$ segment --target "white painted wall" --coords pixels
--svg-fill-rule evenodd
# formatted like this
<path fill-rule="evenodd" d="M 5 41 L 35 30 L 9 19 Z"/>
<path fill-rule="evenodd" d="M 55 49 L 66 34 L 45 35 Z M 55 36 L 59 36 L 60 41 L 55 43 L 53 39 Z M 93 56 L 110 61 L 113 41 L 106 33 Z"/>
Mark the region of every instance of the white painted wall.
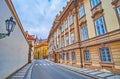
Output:
<path fill-rule="evenodd" d="M 28 62 L 28 52 L 29 48 L 28 44 L 21 31 L 17 23 L 16 26 L 14 30 L 9 37 L 5 37 L 7 38 L 0 39 L 0 79 L 4 79 L 11 74 L 23 66 Z M 0 33 L 7 33 L 5 24 L 5 20 L 10 18 L 10 16 L 13 16 L 6 3 L 5 0 L 0 0 Z"/>

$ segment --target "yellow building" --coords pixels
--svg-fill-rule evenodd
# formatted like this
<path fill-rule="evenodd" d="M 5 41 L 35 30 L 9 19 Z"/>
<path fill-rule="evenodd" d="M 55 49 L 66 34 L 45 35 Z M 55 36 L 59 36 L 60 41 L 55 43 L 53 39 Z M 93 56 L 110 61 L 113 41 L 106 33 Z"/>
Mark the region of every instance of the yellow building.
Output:
<path fill-rule="evenodd" d="M 48 38 L 49 54 L 49 59 L 53 61 L 63 63 L 69 65 L 80 67 L 90 68 L 95 69 L 101 70 L 104 69 L 120 74 L 120 0 L 71 0 L 67 3 L 66 7 L 63 7 L 63 9 L 56 17 L 56 19 L 55 19 Z"/>
<path fill-rule="evenodd" d="M 44 43 L 41 43 L 35 46 L 34 49 L 34 58 L 37 59 L 43 59 L 47 58 L 48 54 L 48 43 L 46 42 L 42 42 Z"/>

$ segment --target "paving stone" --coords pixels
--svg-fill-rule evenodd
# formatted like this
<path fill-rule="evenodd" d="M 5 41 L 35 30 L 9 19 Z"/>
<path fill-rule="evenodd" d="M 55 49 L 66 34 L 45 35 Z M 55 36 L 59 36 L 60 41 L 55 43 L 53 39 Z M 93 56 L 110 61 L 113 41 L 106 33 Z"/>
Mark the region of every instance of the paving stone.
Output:
<path fill-rule="evenodd" d="M 100 74 L 104 72 L 98 71 L 93 72 L 88 74 L 95 75 Z"/>
<path fill-rule="evenodd" d="M 86 73 L 95 72 L 95 70 L 85 70 L 87 71 L 82 71 Z"/>
<path fill-rule="evenodd" d="M 96 75 L 100 77 L 106 77 L 114 75 L 111 73 L 104 73 L 102 74 Z"/>
<path fill-rule="evenodd" d="M 21 75 L 19 76 L 24 75 L 25 75 L 25 73 L 16 73 L 13 75 Z"/>
<path fill-rule="evenodd" d="M 120 79 L 120 75 L 115 75 L 113 76 L 108 77 L 105 79 Z"/>

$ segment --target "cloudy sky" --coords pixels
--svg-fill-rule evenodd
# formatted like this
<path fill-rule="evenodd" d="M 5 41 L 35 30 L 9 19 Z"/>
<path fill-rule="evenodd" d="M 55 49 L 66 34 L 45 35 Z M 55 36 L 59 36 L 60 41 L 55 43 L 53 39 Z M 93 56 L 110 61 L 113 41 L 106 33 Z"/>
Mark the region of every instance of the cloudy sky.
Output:
<path fill-rule="evenodd" d="M 70 0 L 12 0 L 12 1 L 17 12 L 21 22 L 25 31 L 27 31 L 31 34 L 34 35 L 38 35 L 38 37 L 40 37 L 44 39 L 48 37 L 49 31 L 57 14 L 58 14 L 61 9 L 62 11 L 62 7 L 65 6 L 66 6 L 66 2 Z"/>

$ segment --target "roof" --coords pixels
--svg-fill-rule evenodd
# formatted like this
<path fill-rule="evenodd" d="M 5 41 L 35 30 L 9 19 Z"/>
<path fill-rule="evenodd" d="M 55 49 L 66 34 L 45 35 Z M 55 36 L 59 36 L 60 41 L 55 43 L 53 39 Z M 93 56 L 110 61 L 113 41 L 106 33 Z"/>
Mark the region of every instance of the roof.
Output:
<path fill-rule="evenodd" d="M 39 44 L 34 47 L 36 48 L 44 46 L 48 46 L 48 45 L 47 41 L 44 42 Z"/>
<path fill-rule="evenodd" d="M 33 35 L 28 34 L 28 32 L 24 32 L 28 40 L 37 40 L 33 37 L 35 36 Z"/>

